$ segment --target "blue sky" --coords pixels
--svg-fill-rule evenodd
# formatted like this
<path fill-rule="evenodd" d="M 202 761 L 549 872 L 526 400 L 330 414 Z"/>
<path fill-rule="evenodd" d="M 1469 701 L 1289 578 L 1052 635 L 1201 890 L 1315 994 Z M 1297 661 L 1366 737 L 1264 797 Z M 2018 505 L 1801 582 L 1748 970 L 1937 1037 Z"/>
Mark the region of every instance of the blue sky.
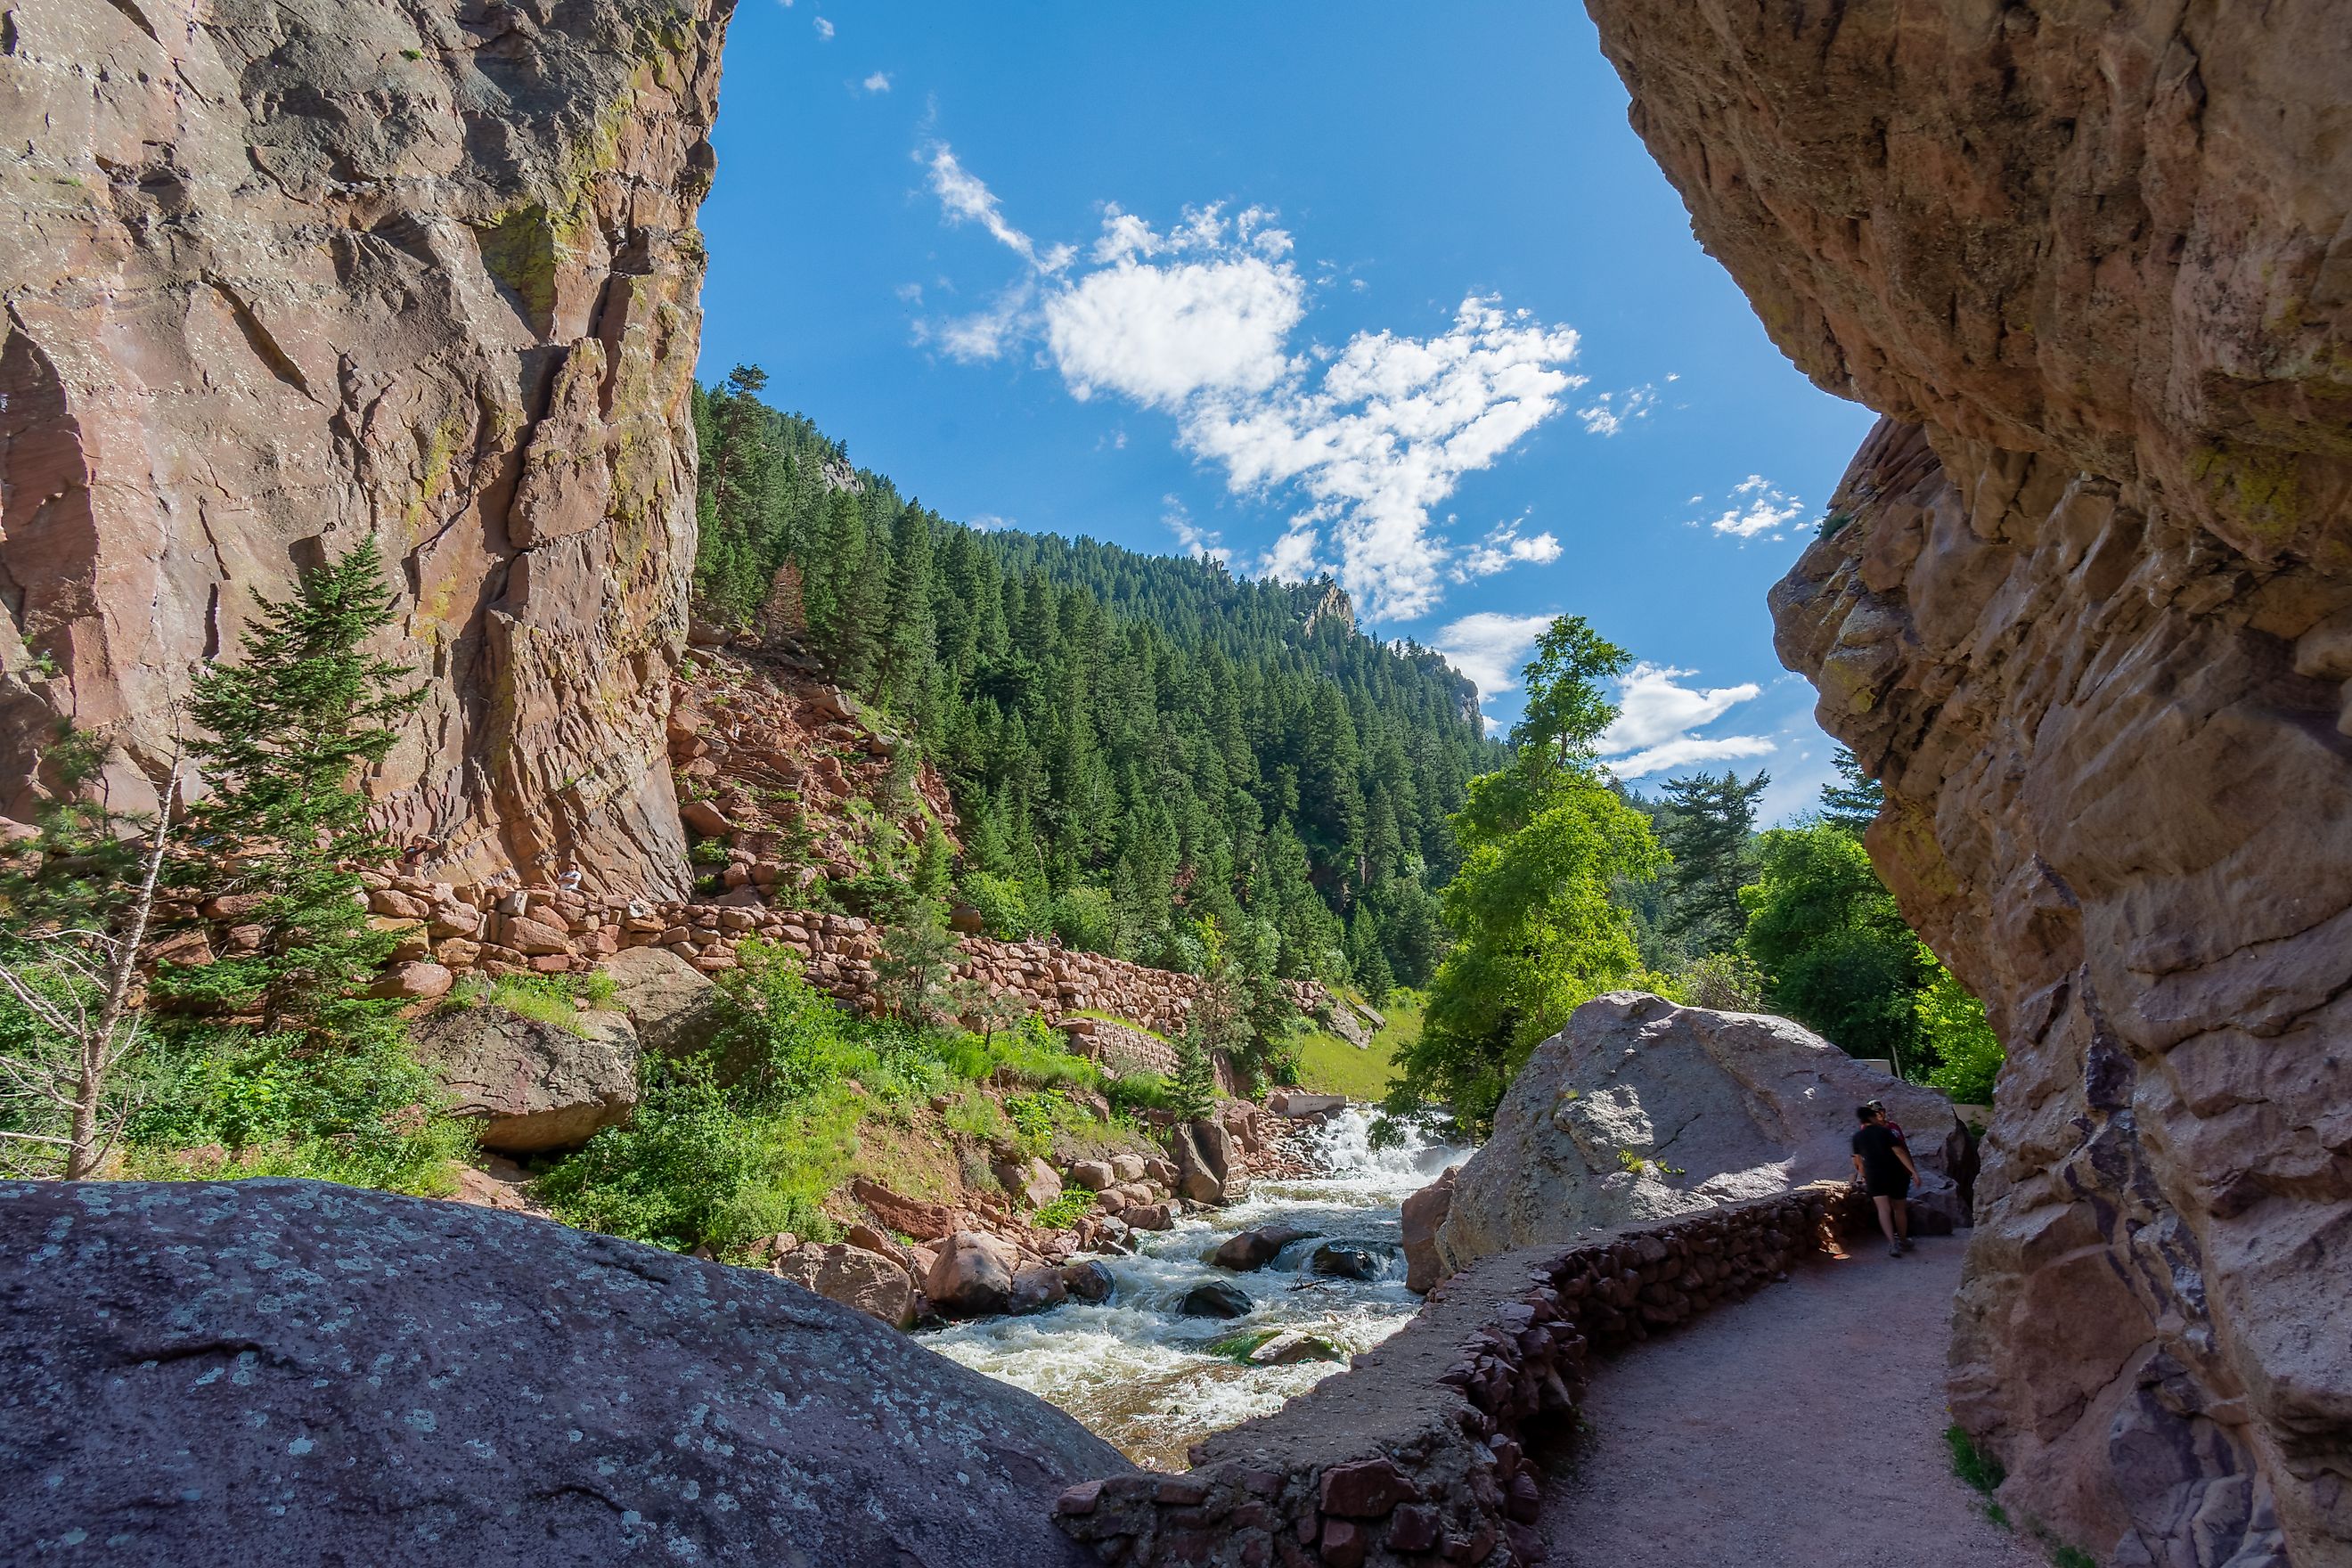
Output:
<path fill-rule="evenodd" d="M 712 380 L 740 361 L 769 371 L 771 400 L 804 413 L 907 492 L 955 520 L 1103 538 L 1150 552 L 1222 552 L 1237 570 L 1339 575 L 1370 630 L 1446 647 L 1502 723 L 1517 716 L 1516 668 L 1549 615 L 1580 613 L 1639 659 L 1611 746 L 1620 771 L 1645 789 L 1697 766 L 1771 770 L 1769 817 L 1805 809 L 1831 770 L 1808 688 L 1773 658 L 1764 593 L 1801 548 L 1871 416 L 1812 387 L 1772 348 L 1738 289 L 1693 239 L 1680 203 L 1624 122 L 1625 95 L 1578 7 L 1527 3 L 950 6 L 742 0 L 727 46 L 716 186 L 702 213 L 711 256 L 701 372 Z"/>

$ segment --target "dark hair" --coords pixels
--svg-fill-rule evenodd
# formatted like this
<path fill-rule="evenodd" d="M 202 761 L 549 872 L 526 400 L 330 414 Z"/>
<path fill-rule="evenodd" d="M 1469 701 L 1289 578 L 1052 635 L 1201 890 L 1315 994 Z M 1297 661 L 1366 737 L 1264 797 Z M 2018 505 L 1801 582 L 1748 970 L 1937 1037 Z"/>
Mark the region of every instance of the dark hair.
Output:
<path fill-rule="evenodd" d="M 1874 1102 L 1857 1106 L 1855 1111 L 1858 1121 L 1868 1123 L 1884 1113 Z"/>

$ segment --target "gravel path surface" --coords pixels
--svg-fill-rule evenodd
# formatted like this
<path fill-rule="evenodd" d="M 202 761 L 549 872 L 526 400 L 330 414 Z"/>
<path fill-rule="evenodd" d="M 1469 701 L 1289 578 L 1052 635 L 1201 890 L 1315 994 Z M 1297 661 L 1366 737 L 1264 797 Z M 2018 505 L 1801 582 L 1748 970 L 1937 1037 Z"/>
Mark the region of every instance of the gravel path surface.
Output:
<path fill-rule="evenodd" d="M 1597 1367 L 1586 1407 L 1592 1429 L 1552 1463 L 1540 1527 L 1551 1548 L 1551 1568 L 1620 1568 L 1631 1563 L 1769 1568 L 1859 1568 L 1932 1563 L 1938 1568 L 2044 1568 L 2043 1557 L 1989 1520 L 1978 1498 L 1953 1477 L 1942 1432 L 1948 1425 L 1943 1389 L 1950 1304 L 1958 1281 L 1965 1237 L 1922 1238 L 1912 1256 L 1892 1260 L 1875 1245 L 1845 1260 L 1815 1265 L 1750 1298 Z"/>

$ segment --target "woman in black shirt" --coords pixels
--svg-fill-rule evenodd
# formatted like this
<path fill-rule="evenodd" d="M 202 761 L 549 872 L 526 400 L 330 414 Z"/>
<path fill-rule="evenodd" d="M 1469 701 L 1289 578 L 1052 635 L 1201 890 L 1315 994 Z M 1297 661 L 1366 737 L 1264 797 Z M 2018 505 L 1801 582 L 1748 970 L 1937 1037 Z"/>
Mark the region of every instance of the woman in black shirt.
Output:
<path fill-rule="evenodd" d="M 1907 1230 L 1907 1194 L 1916 1172 L 1906 1145 L 1886 1123 L 1882 1110 L 1874 1104 L 1857 1107 L 1856 1114 L 1861 1125 L 1851 1142 L 1856 1177 L 1874 1200 L 1881 1227 L 1887 1239 L 1890 1257 L 1898 1257 L 1911 1248 Z"/>

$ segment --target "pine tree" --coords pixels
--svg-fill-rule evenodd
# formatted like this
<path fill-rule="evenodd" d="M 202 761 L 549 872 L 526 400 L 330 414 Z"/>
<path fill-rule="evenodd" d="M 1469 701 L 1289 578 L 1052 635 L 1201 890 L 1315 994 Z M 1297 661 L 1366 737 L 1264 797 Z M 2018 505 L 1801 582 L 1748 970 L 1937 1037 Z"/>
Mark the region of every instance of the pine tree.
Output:
<path fill-rule="evenodd" d="M 1883 784 L 1864 773 L 1857 757 L 1849 748 L 1838 746 L 1833 760 L 1841 782 L 1822 786 L 1820 816 L 1824 822 L 1858 836 L 1876 819 L 1884 802 Z"/>
<path fill-rule="evenodd" d="M 1670 782 L 1664 788 L 1668 807 L 1656 820 L 1657 834 L 1675 860 L 1667 873 L 1661 925 L 1664 935 L 1688 957 L 1733 951 L 1746 929 L 1748 917 L 1739 901 L 1739 888 L 1754 879 L 1756 862 L 1752 844 L 1757 804 L 1770 779 L 1763 771 L 1745 782 L 1727 770 L 1721 777 L 1702 773 Z"/>
<path fill-rule="evenodd" d="M 370 822 L 359 773 L 390 753 L 399 723 L 419 706 L 422 691 L 400 686 L 411 670 L 365 652 L 365 644 L 393 622 L 394 605 L 374 542 L 369 539 L 328 566 L 304 574 L 293 598 L 261 604 L 236 665 L 215 665 L 196 679 L 188 713 L 208 734 L 189 751 L 211 793 L 192 810 L 173 880 L 215 895 L 241 895 L 256 900 L 239 923 L 261 928 L 256 949 L 165 976 L 173 995 L 237 1013 L 257 1014 L 264 1033 L 293 1032 L 315 1047 L 387 1027 L 391 1005 L 358 996 L 398 939 L 369 926 L 357 868 L 390 858 L 391 847 Z"/>

